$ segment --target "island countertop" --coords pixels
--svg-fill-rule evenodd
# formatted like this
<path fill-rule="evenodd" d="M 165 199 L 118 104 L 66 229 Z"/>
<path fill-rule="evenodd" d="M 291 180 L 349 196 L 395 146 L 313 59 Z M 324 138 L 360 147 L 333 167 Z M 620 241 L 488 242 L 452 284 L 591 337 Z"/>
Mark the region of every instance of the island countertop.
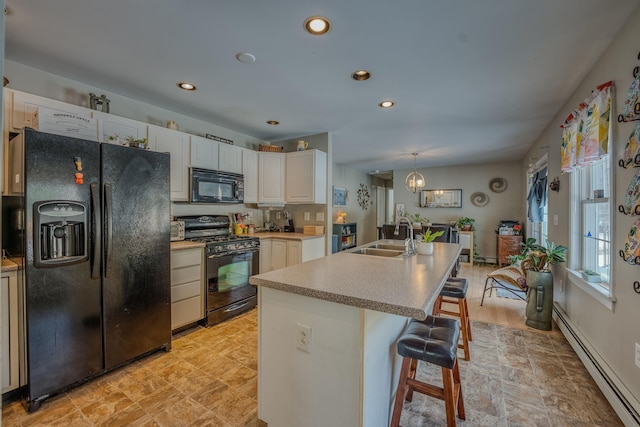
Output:
<path fill-rule="evenodd" d="M 434 243 L 434 251 L 432 255 L 420 255 L 392 258 L 357 254 L 342 252 L 293 266 L 250 277 L 250 284 L 276 289 L 282 291 L 367 309 L 423 320 L 431 312 L 431 308 L 449 274 L 461 252 L 461 245 L 456 243 Z M 372 243 L 398 244 L 397 240 L 382 239 Z"/>

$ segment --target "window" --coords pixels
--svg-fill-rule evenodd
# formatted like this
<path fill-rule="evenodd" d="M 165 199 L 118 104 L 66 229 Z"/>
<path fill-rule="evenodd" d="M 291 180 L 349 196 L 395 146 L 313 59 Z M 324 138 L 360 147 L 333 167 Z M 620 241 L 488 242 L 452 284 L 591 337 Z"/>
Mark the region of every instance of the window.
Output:
<path fill-rule="evenodd" d="M 600 273 L 601 282 L 589 282 L 589 285 L 597 287 L 608 296 L 610 295 L 609 285 L 611 280 L 611 206 L 610 200 L 611 186 L 610 155 L 606 155 L 598 161 L 574 171 L 571 175 L 572 179 L 572 250 L 569 267 L 574 270 L 590 270 Z"/>

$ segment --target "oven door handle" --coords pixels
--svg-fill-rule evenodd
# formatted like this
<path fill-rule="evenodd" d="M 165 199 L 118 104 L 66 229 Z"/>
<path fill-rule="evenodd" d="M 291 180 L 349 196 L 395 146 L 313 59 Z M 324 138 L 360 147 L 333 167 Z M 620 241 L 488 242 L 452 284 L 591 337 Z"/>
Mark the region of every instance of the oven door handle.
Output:
<path fill-rule="evenodd" d="M 235 252 L 223 254 L 218 254 L 210 255 L 209 254 L 208 259 L 216 259 L 221 258 L 226 256 L 230 256 L 246 254 L 253 253 L 259 251 L 259 248 L 255 248 L 248 250 L 239 252 Z"/>
<path fill-rule="evenodd" d="M 234 304 L 226 309 L 225 308 L 224 313 L 226 313 L 238 310 L 247 305 L 248 303 L 248 301 L 247 301 L 239 303 L 235 304 Z"/>

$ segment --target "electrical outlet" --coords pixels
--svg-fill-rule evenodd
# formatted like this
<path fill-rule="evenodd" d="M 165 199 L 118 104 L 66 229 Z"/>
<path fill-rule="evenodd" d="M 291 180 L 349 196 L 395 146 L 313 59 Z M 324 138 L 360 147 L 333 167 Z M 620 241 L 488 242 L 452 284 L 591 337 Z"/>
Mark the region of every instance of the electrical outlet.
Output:
<path fill-rule="evenodd" d="M 296 347 L 299 349 L 308 353 L 311 353 L 311 327 L 298 323 L 297 322 L 296 329 Z"/>
<path fill-rule="evenodd" d="M 324 212 L 316 212 L 316 221 L 320 222 L 324 221 Z"/>
<path fill-rule="evenodd" d="M 635 364 L 639 369 L 640 367 L 640 344 L 636 343 L 635 344 Z"/>
<path fill-rule="evenodd" d="M 308 212 L 304 212 L 304 221 L 309 221 L 310 219 L 310 213 Z"/>
<path fill-rule="evenodd" d="M 276 219 L 281 219 L 281 213 L 282 212 L 278 211 L 276 213 Z"/>

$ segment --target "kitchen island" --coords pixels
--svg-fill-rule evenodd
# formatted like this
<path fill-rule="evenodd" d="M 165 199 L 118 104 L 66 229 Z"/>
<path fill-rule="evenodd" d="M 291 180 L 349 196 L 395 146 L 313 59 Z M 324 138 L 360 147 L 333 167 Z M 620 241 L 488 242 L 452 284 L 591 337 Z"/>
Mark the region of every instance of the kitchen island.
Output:
<path fill-rule="evenodd" d="M 395 343 L 409 318 L 424 319 L 430 312 L 433 304 L 461 251 L 460 244 L 436 243 L 433 255 L 416 255 L 409 257 L 383 257 L 352 253 L 359 248 L 252 277 L 249 282 L 259 287 L 259 342 L 258 417 L 270 426 L 388 426 L 401 360 L 397 355 Z M 397 240 L 380 240 L 372 244 L 398 244 Z"/>

